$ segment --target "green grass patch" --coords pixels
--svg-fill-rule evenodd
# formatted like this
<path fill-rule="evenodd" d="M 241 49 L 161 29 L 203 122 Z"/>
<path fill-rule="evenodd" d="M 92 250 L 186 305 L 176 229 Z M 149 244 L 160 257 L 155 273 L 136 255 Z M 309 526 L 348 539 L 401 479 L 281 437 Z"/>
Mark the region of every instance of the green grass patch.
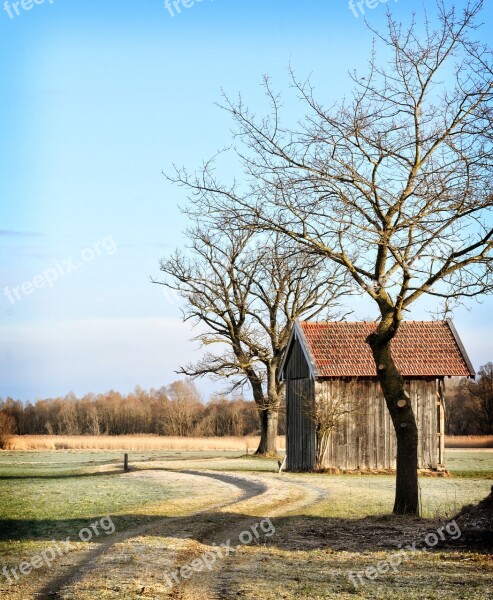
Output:
<path fill-rule="evenodd" d="M 451 449 L 447 449 L 445 454 L 446 458 L 446 467 L 454 477 L 482 479 L 493 479 L 493 450 L 489 449 L 477 450 Z"/>
<path fill-rule="evenodd" d="M 461 552 L 441 553 L 422 553 L 398 570 L 367 584 L 356 592 L 348 578 L 348 571 L 364 569 L 385 558 L 390 550 L 380 550 L 383 540 L 388 549 L 402 541 L 405 530 L 408 540 L 414 540 L 413 527 L 436 529 L 437 520 L 453 516 L 466 504 L 475 504 L 489 493 L 493 471 L 493 452 L 486 450 L 447 450 L 447 468 L 453 473 L 451 478 L 423 477 L 419 479 L 423 519 L 397 520 L 388 516 L 392 509 L 395 487 L 395 475 L 377 475 L 277 473 L 277 460 L 246 456 L 242 453 L 179 451 L 129 453 L 133 473 L 123 474 L 123 451 L 42 451 L 0 452 L 0 559 L 4 565 L 14 565 L 42 551 L 50 541 L 70 538 L 76 542 L 79 531 L 104 516 L 111 515 L 118 534 L 148 524 L 153 534 L 131 539 L 115 548 L 96 579 L 93 573 L 78 597 L 87 599 L 105 597 L 140 597 L 143 586 L 151 594 L 152 580 L 144 572 L 165 550 L 151 552 L 152 543 L 162 546 L 171 526 L 176 528 L 174 542 L 194 546 L 219 518 L 162 521 L 163 517 L 181 515 L 230 498 L 231 489 L 212 480 L 177 473 L 188 470 L 249 473 L 273 487 L 265 499 L 258 498 L 260 511 L 271 502 L 287 510 L 285 517 L 275 519 L 277 531 L 270 544 L 241 548 L 230 565 L 233 570 L 230 593 L 239 592 L 244 598 L 314 598 L 396 598 L 404 600 L 449 598 L 482 599 L 493 583 L 491 564 L 485 556 Z M 303 505 L 289 513 L 290 484 L 298 484 L 320 500 L 315 504 Z M 25 599 L 43 587 L 33 576 L 20 581 L 12 598 Z M 79 543 L 74 554 L 59 562 L 58 568 L 69 568 L 89 548 L 103 541 L 95 538 L 90 544 Z M 222 527 L 231 527 L 236 518 L 239 532 L 249 508 L 236 513 L 221 513 Z M 122 548 L 128 548 L 132 561 L 120 567 Z M 13 590 L 0 581 L 0 595 L 13 594 Z M 121 590 L 110 593 L 107 586 L 108 577 Z M 49 571 L 35 576 L 49 578 Z M 163 563 L 159 576 L 167 566 Z"/>
<path fill-rule="evenodd" d="M 186 498 L 192 495 L 203 495 L 200 482 L 185 487 L 180 480 L 135 478 L 123 475 L 121 453 L 98 451 L 94 452 L 55 451 L 51 452 L 0 452 L 0 540 L 17 540 L 60 539 L 68 535 L 74 535 L 91 521 L 106 515 L 112 515 L 119 531 L 127 529 L 168 514 L 170 502 Z M 169 464 L 175 464 L 178 460 L 183 469 L 184 464 L 181 452 L 133 453 L 130 465 L 155 468 L 164 457 Z M 213 453 L 192 453 L 191 459 L 200 458 L 205 461 L 218 455 Z"/>

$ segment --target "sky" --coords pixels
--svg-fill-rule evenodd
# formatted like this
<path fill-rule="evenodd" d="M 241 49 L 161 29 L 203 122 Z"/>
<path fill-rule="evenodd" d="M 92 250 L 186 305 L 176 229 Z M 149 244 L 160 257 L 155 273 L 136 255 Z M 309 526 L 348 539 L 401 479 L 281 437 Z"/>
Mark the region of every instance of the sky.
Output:
<path fill-rule="evenodd" d="M 137 386 L 158 388 L 177 379 L 177 368 L 200 357 L 198 345 L 190 339 L 198 332 L 182 321 L 179 300 L 149 279 L 159 277 L 159 260 L 185 244 L 186 218 L 178 207 L 186 202 L 185 192 L 169 183 L 161 172 L 170 172 L 173 163 L 193 169 L 231 141 L 231 120 L 217 105 L 223 91 L 232 96 L 240 93 L 255 111 L 265 107 L 260 81 L 266 73 L 279 90 L 289 90 L 289 64 L 303 77 L 311 74 L 319 97 L 328 102 L 342 97 L 350 88 L 347 70 L 366 67 L 372 35 L 365 26 L 364 15 L 373 26 L 383 27 L 387 7 L 404 23 L 423 4 L 414 0 L 371 0 L 351 10 L 346 0 L 181 0 L 168 8 L 163 0 L 106 1 L 84 0 L 25 0 L 0 4 L 0 165 L 0 398 L 9 396 L 26 401 L 58 395 L 116 390 L 127 392 Z M 476 368 L 493 358 L 493 298 L 457 311 L 453 319 Z M 489 2 L 481 17 L 485 23 L 477 35 L 485 41 L 493 37 L 493 3 Z M 411 318 L 428 318 L 434 302 L 419 305 Z M 198 383 L 204 397 L 223 386 L 206 380 Z M 364 319 L 370 307 L 357 306 L 355 316 Z M 287 113 L 296 118 L 298 106 L 287 104 Z"/>

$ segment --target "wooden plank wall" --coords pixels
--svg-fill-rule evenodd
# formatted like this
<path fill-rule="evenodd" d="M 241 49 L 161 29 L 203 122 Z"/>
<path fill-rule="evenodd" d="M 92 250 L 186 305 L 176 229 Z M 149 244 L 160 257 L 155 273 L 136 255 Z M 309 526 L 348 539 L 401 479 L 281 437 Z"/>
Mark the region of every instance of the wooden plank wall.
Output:
<path fill-rule="evenodd" d="M 299 342 L 295 341 L 292 346 L 286 365 L 285 373 L 286 385 L 286 432 L 287 470 L 296 471 L 307 471 L 314 469 L 316 458 L 316 446 L 315 425 L 308 415 L 307 404 L 314 401 L 314 382 L 309 376 L 309 368 Z"/>
<path fill-rule="evenodd" d="M 330 396 L 344 394 L 349 398 L 356 396 L 362 399 L 363 410 L 347 415 L 341 424 L 332 435 L 324 462 L 324 467 L 337 467 L 344 470 L 369 469 L 396 469 L 396 443 L 393 425 L 378 382 L 370 379 L 354 381 L 332 379 L 313 381 L 310 377 L 309 368 L 298 340 L 292 344 L 285 368 L 286 392 L 286 431 L 287 469 L 294 471 L 307 471 L 315 468 L 316 452 L 315 425 L 308 414 L 307 404 L 326 394 Z M 405 388 L 409 395 L 417 421 L 419 438 L 418 461 L 420 468 L 438 468 L 437 434 L 438 430 L 437 407 L 437 382 L 434 378 L 405 381 Z"/>
<path fill-rule="evenodd" d="M 360 380 L 352 383 L 338 379 L 317 381 L 316 388 L 317 398 L 322 394 L 356 394 L 366 400 L 363 404 L 364 408 L 358 412 L 346 416 L 341 424 L 332 435 L 324 462 L 324 467 L 337 467 L 344 470 L 369 469 L 396 469 L 396 441 L 393 425 L 378 382 L 374 380 Z M 420 468 L 437 468 L 437 436 L 436 381 L 432 380 L 412 380 L 405 383 L 406 390 L 409 394 L 417 420 L 419 437 L 418 460 Z M 350 392 L 346 389 L 349 384 L 351 387 Z"/>
<path fill-rule="evenodd" d="M 308 471 L 313 469 L 315 465 L 316 455 L 316 445 L 315 426 L 311 419 L 306 415 L 305 404 L 308 398 L 313 398 L 313 380 L 307 379 L 297 379 L 295 380 L 290 380 L 286 398 L 287 404 L 287 423 L 286 434 L 287 462 L 286 466 L 287 470 L 296 471 Z"/>

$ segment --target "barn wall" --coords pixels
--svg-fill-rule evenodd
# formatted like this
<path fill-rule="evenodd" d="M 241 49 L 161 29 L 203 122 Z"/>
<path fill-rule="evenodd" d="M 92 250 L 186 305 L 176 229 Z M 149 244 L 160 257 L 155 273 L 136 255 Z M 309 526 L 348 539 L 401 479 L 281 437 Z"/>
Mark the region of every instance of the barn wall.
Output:
<path fill-rule="evenodd" d="M 309 415 L 311 403 L 325 397 L 359 398 L 362 408 L 357 412 L 345 416 L 341 424 L 332 435 L 324 462 L 324 467 L 336 467 L 346 470 L 365 469 L 396 469 L 396 443 L 393 425 L 378 382 L 371 379 L 352 380 L 330 379 L 313 381 L 310 376 L 310 370 L 301 346 L 298 340 L 293 340 L 285 365 L 284 374 L 286 385 L 286 430 L 287 470 L 306 471 L 314 468 L 316 460 L 316 446 L 315 425 Z M 439 460 L 438 444 L 437 389 L 438 383 L 435 379 L 431 380 L 418 379 L 405 381 L 405 387 L 412 403 L 418 426 L 419 443 L 418 448 L 418 463 L 420 468 L 437 468 Z"/>
<path fill-rule="evenodd" d="M 284 374 L 286 382 L 286 432 L 287 470 L 300 471 L 312 470 L 315 465 L 316 448 L 315 431 L 315 425 L 309 417 L 309 404 L 314 402 L 314 395 L 315 383 L 310 377 L 309 368 L 299 342 L 295 340 L 292 344 L 290 352 L 286 362 Z"/>
<path fill-rule="evenodd" d="M 350 382 L 338 379 L 321 380 L 316 383 L 315 396 L 320 400 L 333 397 L 360 398 L 358 411 L 345 416 L 337 430 L 332 433 L 324 463 L 324 467 L 336 467 L 347 470 L 360 469 L 396 469 L 396 440 L 393 425 L 382 394 L 379 383 L 375 380 L 361 380 Z M 418 448 L 418 460 L 419 468 L 436 468 L 438 456 L 437 447 L 437 384 L 435 380 L 412 380 L 405 382 L 405 388 L 411 399 L 418 426 L 419 443 Z"/>

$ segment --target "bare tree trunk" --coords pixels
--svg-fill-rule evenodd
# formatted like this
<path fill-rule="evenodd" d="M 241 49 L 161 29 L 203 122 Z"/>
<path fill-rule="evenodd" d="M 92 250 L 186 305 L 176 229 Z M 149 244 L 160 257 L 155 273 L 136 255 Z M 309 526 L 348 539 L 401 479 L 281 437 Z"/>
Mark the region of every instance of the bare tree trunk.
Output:
<path fill-rule="evenodd" d="M 260 409 L 259 412 L 261 423 L 261 438 L 259 446 L 256 452 L 257 455 L 270 455 L 277 454 L 277 441 L 279 413 L 279 396 L 278 385 L 276 377 L 277 373 L 277 362 L 273 361 L 267 366 L 267 396 L 266 401 Z"/>
<path fill-rule="evenodd" d="M 410 400 L 404 389 L 404 380 L 395 365 L 390 348 L 391 335 L 385 326 L 376 333 L 370 335 L 367 340 L 371 347 L 384 397 L 396 432 L 397 444 L 397 464 L 395 501 L 393 512 L 400 515 L 408 514 L 419 515 L 418 466 L 418 431 L 415 417 Z"/>
<path fill-rule="evenodd" d="M 255 454 L 258 455 L 268 455 L 277 454 L 278 415 L 278 411 L 276 408 L 268 407 L 259 411 L 261 426 L 261 437 L 259 446 Z"/>
<path fill-rule="evenodd" d="M 278 423 L 278 410 L 275 404 L 272 404 L 262 388 L 262 384 L 256 373 L 252 369 L 248 369 L 248 378 L 252 388 L 254 400 L 257 406 L 260 421 L 261 437 L 258 448 L 254 454 L 258 455 L 275 454 L 277 450 L 276 447 Z"/>

